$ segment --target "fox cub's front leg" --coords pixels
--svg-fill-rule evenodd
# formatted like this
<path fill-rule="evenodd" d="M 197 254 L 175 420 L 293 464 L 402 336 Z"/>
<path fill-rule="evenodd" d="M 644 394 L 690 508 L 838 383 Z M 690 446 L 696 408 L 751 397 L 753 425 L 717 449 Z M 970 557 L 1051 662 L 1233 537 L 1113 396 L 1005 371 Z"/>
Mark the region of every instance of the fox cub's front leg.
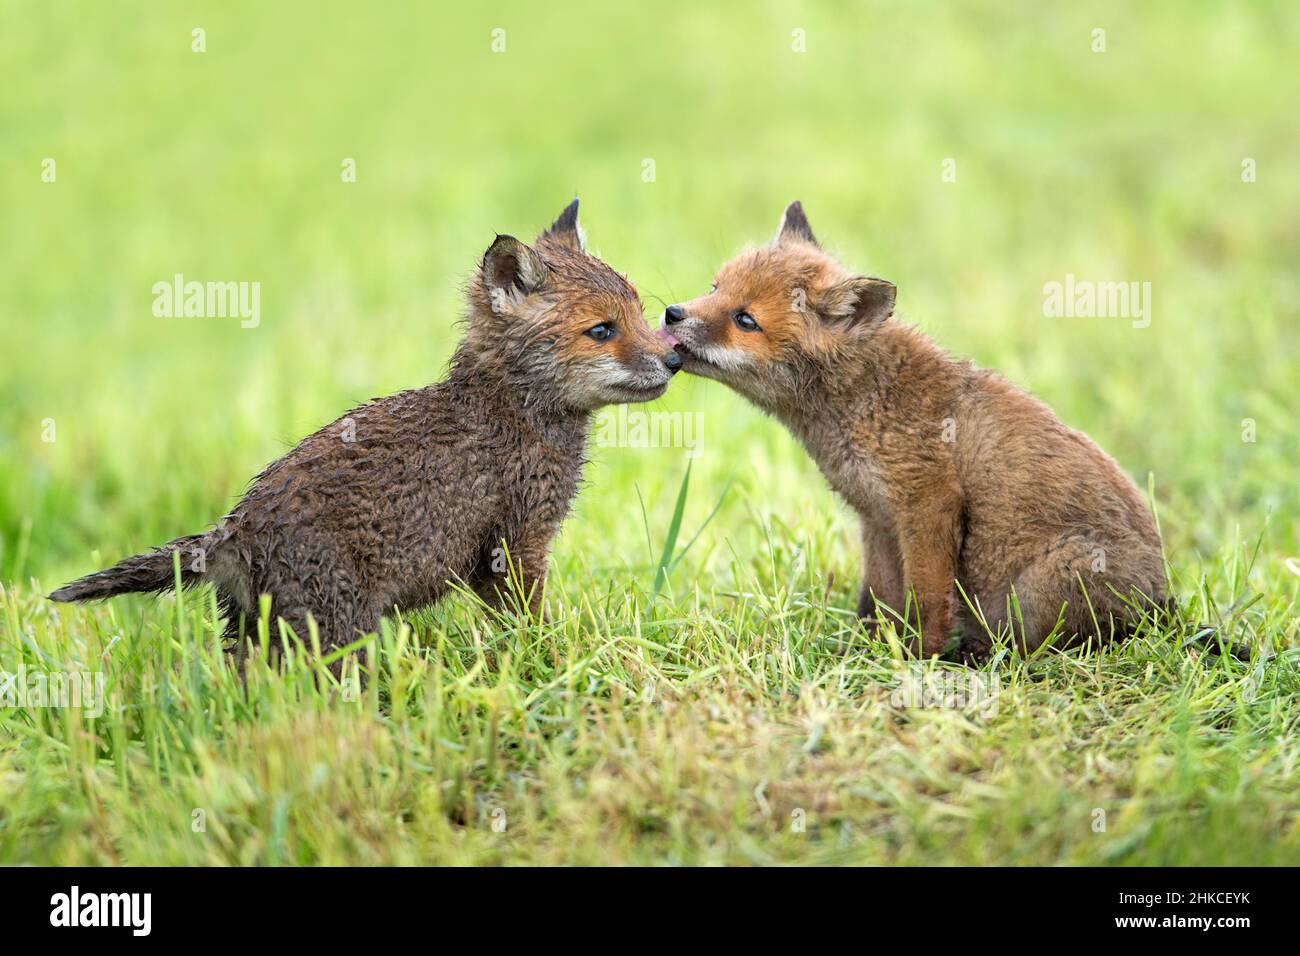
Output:
<path fill-rule="evenodd" d="M 491 608 L 518 610 L 526 605 L 531 615 L 544 614 L 544 595 L 551 534 L 539 533 L 520 537 L 513 546 L 504 539 L 499 539 L 487 550 L 474 583 L 474 590 Z"/>
<path fill-rule="evenodd" d="M 961 545 L 961 506 L 957 499 L 926 495 L 916 507 L 899 516 L 899 544 L 902 555 L 904 585 L 918 611 L 921 628 L 920 653 L 924 658 L 943 653 L 954 624 L 955 584 L 956 568 Z"/>
<path fill-rule="evenodd" d="M 885 608 L 902 615 L 904 611 L 904 596 L 902 564 L 897 537 L 891 529 L 877 527 L 864 521 L 862 527 L 862 537 L 864 557 L 864 578 L 858 602 L 858 615 L 870 632 L 874 632 L 876 628 L 892 615 Z"/>

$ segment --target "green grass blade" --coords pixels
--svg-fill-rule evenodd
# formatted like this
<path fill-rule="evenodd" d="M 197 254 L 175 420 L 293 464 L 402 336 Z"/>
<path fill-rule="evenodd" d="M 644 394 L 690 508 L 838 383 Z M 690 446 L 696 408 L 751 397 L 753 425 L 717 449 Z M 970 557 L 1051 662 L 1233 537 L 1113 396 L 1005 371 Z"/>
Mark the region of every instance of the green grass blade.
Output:
<path fill-rule="evenodd" d="M 656 573 L 653 589 L 653 593 L 657 596 L 665 583 L 683 519 L 685 506 L 687 498 L 692 464 L 688 461 L 686 470 L 679 489 L 674 511 Z"/>

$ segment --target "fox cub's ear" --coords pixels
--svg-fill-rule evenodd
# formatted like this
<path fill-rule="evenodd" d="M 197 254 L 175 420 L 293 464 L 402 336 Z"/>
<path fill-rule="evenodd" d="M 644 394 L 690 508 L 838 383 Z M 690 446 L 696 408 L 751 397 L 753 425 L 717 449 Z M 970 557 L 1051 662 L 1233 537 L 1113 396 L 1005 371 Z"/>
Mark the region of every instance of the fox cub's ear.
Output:
<path fill-rule="evenodd" d="M 777 245 L 789 241 L 800 241 L 814 245 L 819 245 L 799 200 L 790 204 L 784 212 L 774 240 Z"/>
<path fill-rule="evenodd" d="M 536 291 L 546 280 L 548 273 L 547 266 L 533 249 L 513 236 L 500 234 L 484 254 L 482 265 L 483 282 L 496 307 L 506 301 L 516 301 Z"/>
<path fill-rule="evenodd" d="M 888 281 L 872 277 L 855 276 L 823 291 L 812 304 L 816 310 L 828 321 L 848 326 L 865 328 L 879 324 L 893 314 L 896 297 L 896 287 Z"/>
<path fill-rule="evenodd" d="M 585 235 L 578 221 L 579 200 L 575 198 L 561 213 L 550 227 L 544 232 L 543 236 L 552 238 L 566 244 L 576 251 L 583 251 L 585 247 Z"/>

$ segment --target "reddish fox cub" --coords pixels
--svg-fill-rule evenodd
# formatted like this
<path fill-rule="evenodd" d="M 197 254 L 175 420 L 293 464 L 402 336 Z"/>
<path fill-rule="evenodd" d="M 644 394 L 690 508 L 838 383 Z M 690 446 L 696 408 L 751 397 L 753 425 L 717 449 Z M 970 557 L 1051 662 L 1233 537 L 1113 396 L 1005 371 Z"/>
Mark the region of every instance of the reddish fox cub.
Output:
<path fill-rule="evenodd" d="M 858 613 L 870 623 L 882 620 L 881 603 L 919 625 L 922 655 L 945 653 L 955 632 L 965 656 L 987 655 L 993 634 L 1013 634 L 1020 648 L 1031 651 L 1056 631 L 1063 642 L 1124 637 L 1146 609 L 1165 602 L 1166 580 L 1155 521 L 1134 484 L 1087 436 L 1062 424 L 1048 407 L 993 372 L 952 359 L 916 329 L 892 320 L 896 289 L 889 281 L 853 274 L 821 249 L 798 202 L 789 207 L 771 245 L 743 252 L 722 267 L 709 294 L 666 309 L 662 336 L 681 354 L 686 371 L 723 382 L 784 423 L 808 450 L 831 485 L 859 514 L 866 566 Z"/>
<path fill-rule="evenodd" d="M 469 284 L 466 332 L 443 382 L 372 401 L 320 430 L 261 472 L 237 507 L 210 531 L 181 538 L 64 586 L 49 596 L 56 601 L 84 601 L 130 592 L 162 592 L 174 584 L 173 553 L 179 551 L 182 584 L 213 582 L 227 623 L 226 637 L 239 640 L 257 612 L 259 595 L 271 595 L 273 611 L 306 640 L 308 614 L 316 620 L 323 648 L 336 648 L 377 627 L 383 613 L 435 603 L 460 581 L 497 607 L 513 594 L 540 608 L 548 549 L 577 491 L 592 413 L 605 404 L 650 400 L 662 394 L 682 360 L 647 326 L 637 293 L 629 281 L 581 247 L 576 199 L 531 246 L 509 236 L 497 236 Z"/>

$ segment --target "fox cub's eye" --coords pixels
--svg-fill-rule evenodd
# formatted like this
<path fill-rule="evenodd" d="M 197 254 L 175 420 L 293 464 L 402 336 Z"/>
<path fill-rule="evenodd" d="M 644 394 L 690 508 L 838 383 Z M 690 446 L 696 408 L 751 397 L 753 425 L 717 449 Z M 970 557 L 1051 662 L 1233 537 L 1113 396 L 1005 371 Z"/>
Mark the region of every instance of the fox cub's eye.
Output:
<path fill-rule="evenodd" d="M 718 288 L 718 284 L 715 280 L 711 286 L 710 294 L 716 293 Z"/>
<path fill-rule="evenodd" d="M 586 332 L 587 335 L 598 342 L 606 341 L 613 337 L 615 333 L 614 327 L 609 324 L 603 323 L 593 327 Z"/>
<path fill-rule="evenodd" d="M 741 311 L 735 314 L 734 320 L 738 327 L 746 331 L 757 331 L 760 327 L 754 318 L 749 313 Z"/>

